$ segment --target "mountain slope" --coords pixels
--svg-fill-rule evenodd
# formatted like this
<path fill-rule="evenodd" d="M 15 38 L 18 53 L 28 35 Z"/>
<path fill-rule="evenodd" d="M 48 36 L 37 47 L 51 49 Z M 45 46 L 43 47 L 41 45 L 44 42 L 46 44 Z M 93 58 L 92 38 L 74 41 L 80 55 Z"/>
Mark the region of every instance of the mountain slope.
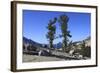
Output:
<path fill-rule="evenodd" d="M 29 44 L 33 45 L 37 47 L 42 47 L 42 44 L 36 42 L 32 40 L 25 37 L 23 37 L 23 43 L 25 44 Z"/>

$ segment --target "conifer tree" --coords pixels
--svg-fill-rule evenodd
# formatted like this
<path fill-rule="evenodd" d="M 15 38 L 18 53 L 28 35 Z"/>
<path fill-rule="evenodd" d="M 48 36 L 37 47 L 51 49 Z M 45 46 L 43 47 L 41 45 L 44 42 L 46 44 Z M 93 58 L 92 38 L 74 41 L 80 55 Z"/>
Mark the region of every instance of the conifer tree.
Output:
<path fill-rule="evenodd" d="M 60 24 L 62 34 L 63 40 L 62 42 L 63 46 L 62 44 L 63 51 L 66 51 L 67 50 L 68 42 L 69 41 L 68 37 L 73 37 L 70 35 L 70 31 L 68 31 L 68 25 L 69 17 L 66 15 L 64 14 L 60 16 L 58 20 Z"/>
<path fill-rule="evenodd" d="M 55 24 L 57 20 L 57 18 L 52 19 L 54 20 L 50 20 L 47 27 L 48 31 L 46 36 L 49 42 L 49 47 L 52 48 L 53 48 L 53 42 L 55 38 L 56 28 L 57 27 L 53 24 Z"/>

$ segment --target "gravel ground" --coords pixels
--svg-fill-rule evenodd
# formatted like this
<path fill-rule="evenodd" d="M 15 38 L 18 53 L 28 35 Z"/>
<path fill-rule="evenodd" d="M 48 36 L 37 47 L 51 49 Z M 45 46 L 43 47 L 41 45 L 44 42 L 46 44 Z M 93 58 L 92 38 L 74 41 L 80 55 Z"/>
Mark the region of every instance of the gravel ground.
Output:
<path fill-rule="evenodd" d="M 33 55 L 23 54 L 23 62 L 38 62 L 51 61 L 60 61 L 64 60 L 64 59 L 53 57 L 45 56 L 41 56 Z"/>

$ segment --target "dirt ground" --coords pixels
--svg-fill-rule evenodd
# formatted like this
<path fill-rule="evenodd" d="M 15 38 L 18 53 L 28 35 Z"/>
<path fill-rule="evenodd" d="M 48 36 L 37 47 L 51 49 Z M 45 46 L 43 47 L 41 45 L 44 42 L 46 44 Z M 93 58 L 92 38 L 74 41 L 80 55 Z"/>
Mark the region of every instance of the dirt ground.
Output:
<path fill-rule="evenodd" d="M 31 55 L 23 54 L 23 62 L 38 62 L 51 61 L 63 61 L 64 59 L 57 58 L 55 57 L 43 56 Z"/>

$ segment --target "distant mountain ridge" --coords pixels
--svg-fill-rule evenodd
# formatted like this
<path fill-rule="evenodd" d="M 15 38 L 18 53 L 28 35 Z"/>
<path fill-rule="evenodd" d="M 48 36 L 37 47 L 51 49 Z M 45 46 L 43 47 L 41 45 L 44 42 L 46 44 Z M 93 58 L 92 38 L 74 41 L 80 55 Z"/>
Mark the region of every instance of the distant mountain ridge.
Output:
<path fill-rule="evenodd" d="M 30 44 L 35 46 L 42 47 L 42 44 L 39 43 L 32 40 L 25 37 L 23 37 L 23 43 L 26 44 Z"/>
<path fill-rule="evenodd" d="M 44 45 L 47 45 L 48 47 L 48 44 L 42 44 L 34 41 L 25 37 L 23 37 L 23 43 L 26 44 L 30 44 L 37 47 L 44 47 Z M 62 47 L 62 43 L 60 41 L 59 43 L 52 45 L 55 47 L 53 48 L 58 48 L 58 49 Z"/>
<path fill-rule="evenodd" d="M 23 37 L 23 43 L 26 44 L 30 44 L 36 47 L 44 47 L 44 45 L 46 45 L 48 49 L 49 45 L 50 44 L 45 44 L 39 43 L 25 37 Z M 58 43 L 53 45 L 55 49 L 56 48 L 58 49 L 62 48 L 62 44 L 63 43 L 59 42 Z M 91 37 L 90 36 L 85 39 L 83 40 L 85 41 L 89 44 L 87 45 L 90 45 L 90 41 Z M 82 43 L 83 39 L 82 41 L 77 41 L 72 43 Z"/>
<path fill-rule="evenodd" d="M 54 44 L 54 48 L 60 49 L 61 47 L 62 49 L 62 43 L 60 42 L 56 44 Z"/>

